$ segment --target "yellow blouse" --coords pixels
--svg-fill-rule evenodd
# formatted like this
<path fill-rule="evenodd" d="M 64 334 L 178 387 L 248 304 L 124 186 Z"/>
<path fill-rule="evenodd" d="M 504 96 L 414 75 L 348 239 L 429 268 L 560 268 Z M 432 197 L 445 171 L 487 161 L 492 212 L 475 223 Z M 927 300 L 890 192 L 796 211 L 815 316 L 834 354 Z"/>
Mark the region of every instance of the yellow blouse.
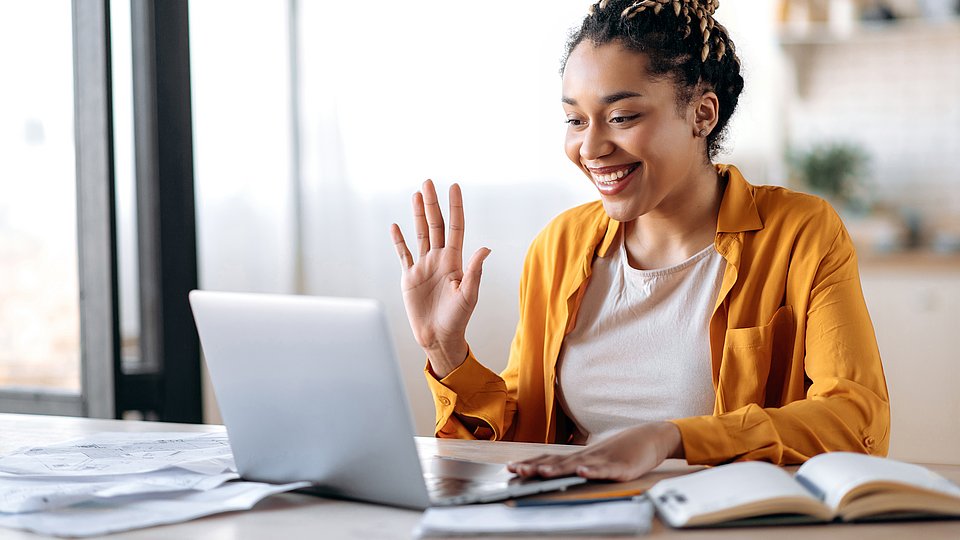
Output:
<path fill-rule="evenodd" d="M 840 219 L 826 201 L 775 186 L 752 186 L 734 166 L 717 165 L 718 172 L 727 182 L 719 213 L 715 245 L 727 264 L 709 327 L 713 385 L 717 393 L 713 415 L 670 420 L 681 430 L 685 456 L 690 463 L 714 464 L 737 460 L 765 460 L 780 464 L 798 463 L 825 451 L 843 450 L 886 455 L 889 439 L 889 406 L 886 385 L 874 331 L 863 298 L 854 248 Z M 426 366 L 426 378 L 436 401 L 436 436 L 541 442 L 569 442 L 573 427 L 556 402 L 555 370 L 562 340 L 575 326 L 577 312 L 588 282 L 594 257 L 604 257 L 620 224 L 608 217 L 599 201 L 570 209 L 553 220 L 535 239 L 526 258 L 520 288 L 520 316 L 507 367 L 499 376 L 483 366 L 473 355 L 441 381 Z M 472 433 L 461 421 L 462 416 L 482 421 Z"/>

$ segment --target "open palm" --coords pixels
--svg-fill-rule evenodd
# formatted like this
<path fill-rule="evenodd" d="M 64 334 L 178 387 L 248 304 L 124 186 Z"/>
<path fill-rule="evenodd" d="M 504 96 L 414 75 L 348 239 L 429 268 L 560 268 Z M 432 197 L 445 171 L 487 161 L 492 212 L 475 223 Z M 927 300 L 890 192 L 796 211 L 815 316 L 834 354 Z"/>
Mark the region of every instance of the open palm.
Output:
<path fill-rule="evenodd" d="M 391 226 L 391 233 L 402 267 L 401 287 L 408 318 L 416 340 L 427 354 L 434 372 L 440 377 L 444 377 L 462 363 L 468 352 L 465 336 L 466 328 L 477 303 L 483 261 L 491 251 L 483 247 L 476 251 L 464 268 L 462 250 L 464 230 L 464 217 L 461 191 L 456 183 L 449 190 L 450 220 L 448 237 L 434 184 L 429 179 L 413 197 L 413 212 L 419 254 L 416 263 L 397 224 Z"/>

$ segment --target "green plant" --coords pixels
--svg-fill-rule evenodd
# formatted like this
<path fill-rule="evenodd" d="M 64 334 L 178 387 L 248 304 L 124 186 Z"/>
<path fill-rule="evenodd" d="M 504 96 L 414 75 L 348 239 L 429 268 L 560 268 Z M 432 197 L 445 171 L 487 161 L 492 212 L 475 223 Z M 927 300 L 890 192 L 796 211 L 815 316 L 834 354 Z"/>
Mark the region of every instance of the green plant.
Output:
<path fill-rule="evenodd" d="M 845 142 L 818 143 L 805 150 L 790 149 L 787 153 L 787 162 L 791 172 L 791 177 L 800 187 L 821 195 L 842 206 L 854 209 L 866 209 L 868 196 L 865 192 L 865 175 L 869 159 L 868 154 L 858 145 Z"/>

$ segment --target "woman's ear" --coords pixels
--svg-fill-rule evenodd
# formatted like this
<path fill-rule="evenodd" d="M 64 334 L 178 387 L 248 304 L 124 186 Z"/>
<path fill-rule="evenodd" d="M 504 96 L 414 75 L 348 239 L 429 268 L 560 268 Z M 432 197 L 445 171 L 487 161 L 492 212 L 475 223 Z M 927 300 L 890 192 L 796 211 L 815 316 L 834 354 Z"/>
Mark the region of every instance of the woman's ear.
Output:
<path fill-rule="evenodd" d="M 719 101 L 717 95 L 712 91 L 706 91 L 698 98 L 696 98 L 693 104 L 694 120 L 694 137 L 706 137 L 712 132 L 718 122 L 719 108 Z"/>

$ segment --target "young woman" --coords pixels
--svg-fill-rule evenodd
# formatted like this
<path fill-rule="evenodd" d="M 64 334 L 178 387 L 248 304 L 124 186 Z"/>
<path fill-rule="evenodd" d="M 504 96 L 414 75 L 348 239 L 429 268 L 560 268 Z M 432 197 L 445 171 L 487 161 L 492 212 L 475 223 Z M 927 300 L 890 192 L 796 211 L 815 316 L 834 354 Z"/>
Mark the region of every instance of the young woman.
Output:
<path fill-rule="evenodd" d="M 477 300 L 482 264 L 490 250 L 480 249 L 462 267 L 463 212 L 460 188 L 451 186 L 448 233 L 431 181 L 413 196 L 413 206 L 419 256 L 415 262 L 397 225 L 391 231 L 403 267 L 402 294 L 413 333 L 428 357 L 426 377 L 435 398 L 437 437 L 590 444 L 566 458 L 544 456 L 510 465 L 521 476 L 569 475 L 622 480 L 636 478 L 669 457 L 682 457 L 692 463 L 715 464 L 736 460 L 766 460 L 780 464 L 798 463 L 823 451 L 844 450 L 884 455 L 888 446 L 889 408 L 886 387 L 873 329 L 862 297 L 854 248 L 837 214 L 823 200 L 777 187 L 750 185 L 734 166 L 711 164 L 743 86 L 739 61 L 727 31 L 713 19 L 717 0 L 606 0 L 596 3 L 569 42 L 562 72 L 562 104 L 567 118 L 566 154 L 597 188 L 601 200 L 572 209 L 555 218 L 534 240 L 525 262 L 520 291 L 520 318 L 507 367 L 499 376 L 482 366 L 470 351 L 464 332 Z"/>

